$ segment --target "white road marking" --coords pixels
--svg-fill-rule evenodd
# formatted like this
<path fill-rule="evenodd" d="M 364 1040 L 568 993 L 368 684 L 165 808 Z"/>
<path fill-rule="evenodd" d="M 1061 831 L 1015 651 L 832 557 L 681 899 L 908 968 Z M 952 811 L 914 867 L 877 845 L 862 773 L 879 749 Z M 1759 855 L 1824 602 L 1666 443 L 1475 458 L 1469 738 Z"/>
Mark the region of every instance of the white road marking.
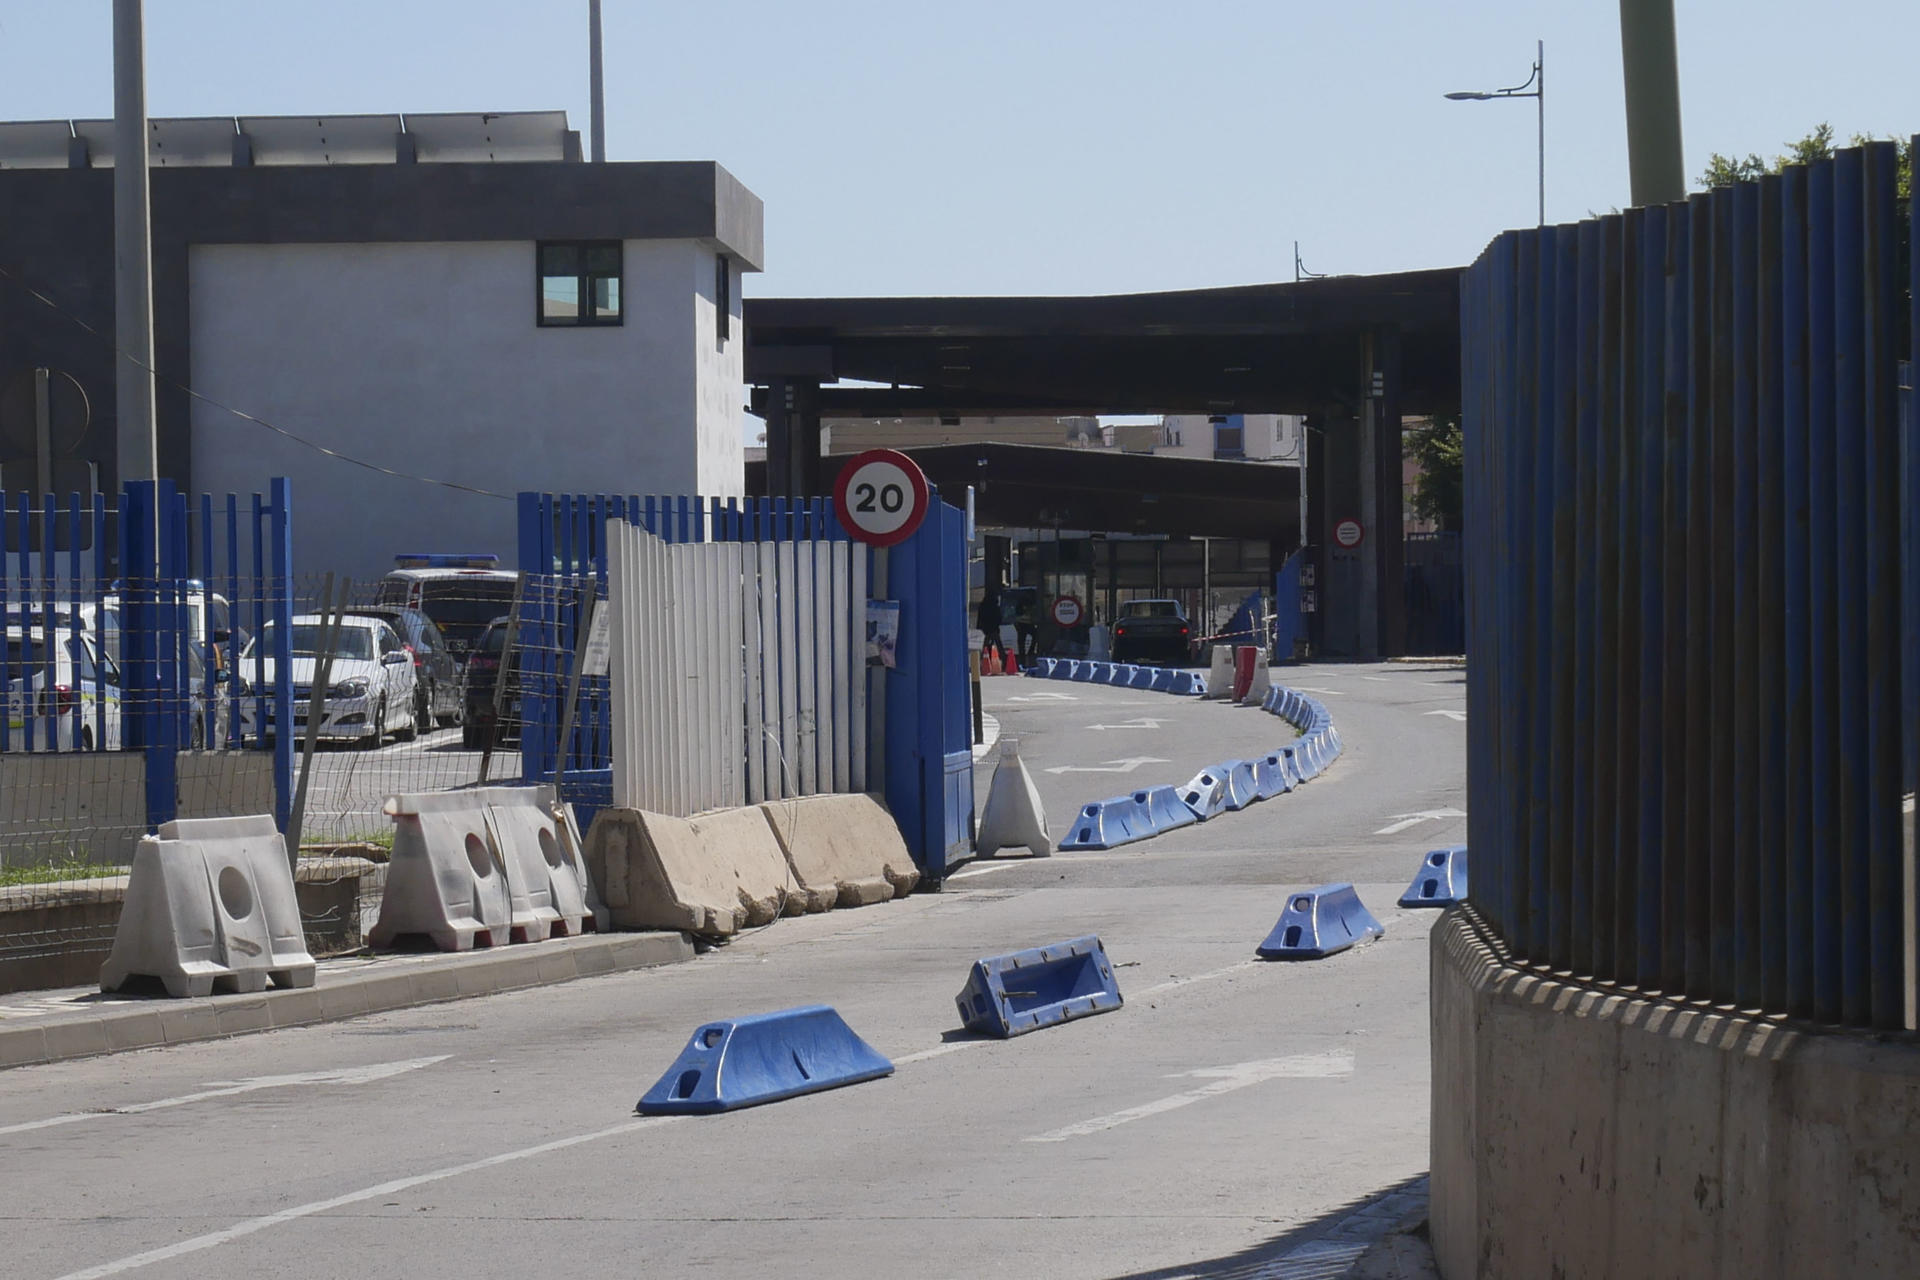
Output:
<path fill-rule="evenodd" d="M 1138 992 L 1132 998 L 1137 1000 L 1186 985 L 1214 979 L 1261 965 L 1266 962 L 1255 960 L 1245 960 L 1221 969 L 1187 977 L 1175 978 Z"/>
<path fill-rule="evenodd" d="M 952 881 L 1008 869 L 1021 864 L 1021 862 L 1009 861 L 984 864 L 962 871 L 955 873 L 945 878 L 948 882 Z"/>
<path fill-rule="evenodd" d="M 1437 810 L 1398 815 L 1393 815 L 1397 820 L 1375 832 L 1376 835 L 1394 835 L 1426 821 L 1467 817 L 1464 812 L 1453 808 L 1444 808 Z"/>
<path fill-rule="evenodd" d="M 1006 701 L 1010 703 L 1053 702 L 1069 702 L 1078 700 L 1077 695 L 1049 692 L 1041 692 L 1028 695 L 1017 695 L 1008 697 Z"/>
<path fill-rule="evenodd" d="M 1165 764 L 1171 762 L 1164 759 L 1147 757 L 1140 757 L 1106 761 L 1104 766 L 1058 766 L 1045 769 L 1046 773 L 1056 775 L 1071 773 L 1131 773 L 1144 764 Z"/>
<path fill-rule="evenodd" d="M 1207 1078 L 1208 1084 L 1137 1106 L 1022 1139 L 1027 1142 L 1056 1142 L 1097 1133 L 1271 1080 L 1282 1078 L 1334 1078 L 1350 1076 L 1354 1069 L 1353 1052 L 1344 1050 L 1321 1054 L 1290 1056 L 1177 1073 L 1169 1078 Z"/>
<path fill-rule="evenodd" d="M 1425 712 L 1426 716 L 1444 716 L 1459 722 L 1466 722 L 1466 712 L 1449 709 L 1438 709 Z"/>
<path fill-rule="evenodd" d="M 1157 730 L 1165 721 L 1149 717 L 1139 717 L 1134 720 L 1117 724 L 1096 724 L 1087 726 L 1088 730 L 1097 731 L 1120 730 Z"/>
<path fill-rule="evenodd" d="M 1344 696 L 1348 691 L 1334 689 L 1304 686 L 1290 686 L 1297 691 L 1320 694 Z"/>
<path fill-rule="evenodd" d="M 608 1128 L 511 1151 L 391 1181 L 243 1221 L 232 1226 L 68 1274 L 57 1280 L 98 1280 L 204 1250 L 279 1225 L 452 1178 L 681 1120 L 686 1117 L 676 1115 L 636 1118 Z"/>
<path fill-rule="evenodd" d="M 1364 676 L 1360 677 L 1365 681 L 1388 683 L 1394 682 L 1391 678 L 1376 676 Z"/>
<path fill-rule="evenodd" d="M 62 1114 L 40 1120 L 0 1127 L 0 1136 L 120 1115 L 134 1115 L 182 1106 L 217 1098 L 234 1096 L 266 1089 L 313 1085 L 354 1085 L 367 1084 L 445 1061 L 451 1054 L 333 1070 L 253 1078 L 229 1082 L 211 1082 L 205 1090 L 181 1096 L 87 1112 Z"/>
<path fill-rule="evenodd" d="M 983 1038 L 955 1041 L 892 1059 L 896 1066 L 928 1060 L 966 1049 L 992 1043 L 998 1043 L 997 1040 Z"/>

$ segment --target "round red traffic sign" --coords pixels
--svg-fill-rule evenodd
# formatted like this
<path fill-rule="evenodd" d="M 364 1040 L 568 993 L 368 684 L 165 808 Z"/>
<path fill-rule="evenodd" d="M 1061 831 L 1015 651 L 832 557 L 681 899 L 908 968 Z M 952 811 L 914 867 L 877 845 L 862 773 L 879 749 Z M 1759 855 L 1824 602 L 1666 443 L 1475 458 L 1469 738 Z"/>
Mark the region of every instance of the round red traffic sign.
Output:
<path fill-rule="evenodd" d="M 910 537 L 928 513 L 931 492 L 923 472 L 912 459 L 893 449 L 874 449 L 857 454 L 841 468 L 834 490 L 835 512 L 853 537 L 875 547 L 889 547 Z"/>
<path fill-rule="evenodd" d="M 1050 614 L 1057 626 L 1064 628 L 1072 628 L 1079 624 L 1083 616 L 1083 606 L 1077 598 L 1071 595 L 1063 595 L 1055 598 Z"/>
<path fill-rule="evenodd" d="M 1360 545 L 1364 538 L 1364 529 L 1358 520 L 1344 519 L 1336 523 L 1333 533 L 1336 544 L 1341 547 L 1349 549 Z"/>

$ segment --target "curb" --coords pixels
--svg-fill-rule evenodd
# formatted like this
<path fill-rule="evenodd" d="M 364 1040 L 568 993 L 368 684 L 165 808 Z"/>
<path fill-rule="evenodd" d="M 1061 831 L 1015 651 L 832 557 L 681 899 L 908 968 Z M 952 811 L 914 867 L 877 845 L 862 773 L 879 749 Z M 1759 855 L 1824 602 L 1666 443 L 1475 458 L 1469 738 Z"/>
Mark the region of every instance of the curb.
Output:
<path fill-rule="evenodd" d="M 59 1062 L 122 1051 L 233 1037 L 241 1034 L 340 1021 L 372 1014 L 559 983 L 590 976 L 641 969 L 693 958 L 690 940 L 678 933 L 599 934 L 464 953 L 437 953 L 322 962 L 314 987 L 176 1000 L 162 997 L 100 1000 L 76 1015 L 57 1013 L 12 1025 L 0 1022 L 0 1068 Z"/>

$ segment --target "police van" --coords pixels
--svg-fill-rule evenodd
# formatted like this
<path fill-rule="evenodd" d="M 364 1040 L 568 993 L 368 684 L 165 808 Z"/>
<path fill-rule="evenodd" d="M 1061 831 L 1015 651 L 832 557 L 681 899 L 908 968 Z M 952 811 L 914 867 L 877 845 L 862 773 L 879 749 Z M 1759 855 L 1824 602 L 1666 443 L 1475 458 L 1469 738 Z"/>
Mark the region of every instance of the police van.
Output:
<path fill-rule="evenodd" d="M 499 568 L 499 556 L 489 554 L 404 553 L 395 557 L 396 567 L 380 580 L 374 604 L 419 609 L 441 629 L 454 660 L 463 664 L 490 621 L 512 611 L 517 573 Z"/>

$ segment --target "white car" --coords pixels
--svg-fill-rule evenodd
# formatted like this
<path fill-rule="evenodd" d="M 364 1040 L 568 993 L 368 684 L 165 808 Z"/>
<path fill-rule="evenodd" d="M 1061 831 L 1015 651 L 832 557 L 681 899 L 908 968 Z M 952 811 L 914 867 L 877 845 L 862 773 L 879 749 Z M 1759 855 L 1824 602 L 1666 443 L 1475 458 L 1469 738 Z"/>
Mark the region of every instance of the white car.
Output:
<path fill-rule="evenodd" d="M 415 671 L 411 655 L 390 625 L 381 618 L 347 615 L 341 623 L 330 666 L 318 734 L 322 739 L 353 740 L 367 748 L 378 747 L 390 731 L 401 741 L 412 740 L 421 729 L 415 718 Z M 319 615 L 295 616 L 291 635 L 294 735 L 305 734 L 323 626 Z M 262 690 L 271 690 L 277 677 L 274 669 L 275 625 L 268 622 L 241 655 L 240 670 L 249 681 L 256 677 L 255 652 L 266 654 L 261 670 Z M 251 691 L 239 692 L 244 730 L 251 737 L 272 738 L 275 729 L 272 696 L 266 697 L 262 724 L 262 698 Z"/>
<path fill-rule="evenodd" d="M 121 746 L 121 706 L 118 668 L 98 653 L 92 633 L 55 628 L 49 653 L 47 631 L 38 625 L 24 630 L 16 625 L 5 628 L 4 674 L 7 721 L 5 751 L 119 750 Z"/>

